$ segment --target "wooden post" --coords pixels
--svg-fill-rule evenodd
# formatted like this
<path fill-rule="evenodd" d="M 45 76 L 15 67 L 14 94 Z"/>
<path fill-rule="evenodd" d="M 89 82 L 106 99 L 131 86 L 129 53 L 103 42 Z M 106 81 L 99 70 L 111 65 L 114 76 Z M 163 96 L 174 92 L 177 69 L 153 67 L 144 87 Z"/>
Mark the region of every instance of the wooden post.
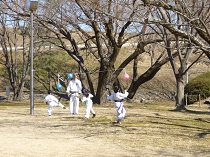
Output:
<path fill-rule="evenodd" d="M 199 93 L 199 108 L 201 104 L 201 98 Z"/>
<path fill-rule="evenodd" d="M 52 86 L 51 73 L 52 72 L 48 71 L 48 75 L 49 85 L 49 90 L 52 90 Z"/>
<path fill-rule="evenodd" d="M 7 100 L 11 99 L 10 98 L 10 87 L 8 86 L 6 86 L 6 92 Z"/>
<path fill-rule="evenodd" d="M 188 104 L 188 100 L 187 99 L 188 95 L 186 93 L 185 95 L 185 103 L 186 107 Z"/>

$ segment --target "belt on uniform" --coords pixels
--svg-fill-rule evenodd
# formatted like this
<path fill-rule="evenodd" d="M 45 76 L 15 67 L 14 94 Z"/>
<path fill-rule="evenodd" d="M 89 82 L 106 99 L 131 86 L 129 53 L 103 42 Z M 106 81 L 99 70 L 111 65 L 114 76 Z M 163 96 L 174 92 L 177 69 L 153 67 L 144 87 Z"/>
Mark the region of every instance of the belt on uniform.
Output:
<path fill-rule="evenodd" d="M 78 93 L 77 91 L 70 91 L 71 94 Z"/>
<path fill-rule="evenodd" d="M 122 102 L 122 100 L 114 100 L 114 102 Z"/>

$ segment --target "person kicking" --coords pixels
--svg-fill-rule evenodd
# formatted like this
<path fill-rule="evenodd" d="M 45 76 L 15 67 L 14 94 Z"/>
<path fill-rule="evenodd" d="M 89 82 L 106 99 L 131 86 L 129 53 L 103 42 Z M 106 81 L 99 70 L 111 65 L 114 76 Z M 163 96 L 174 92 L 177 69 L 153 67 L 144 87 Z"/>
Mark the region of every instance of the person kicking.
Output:
<path fill-rule="evenodd" d="M 51 116 L 53 107 L 59 106 L 60 107 L 64 109 L 66 109 L 66 107 L 62 104 L 61 104 L 57 98 L 53 95 L 51 90 L 48 90 L 48 94 L 45 98 L 44 101 L 48 106 L 48 115 Z"/>

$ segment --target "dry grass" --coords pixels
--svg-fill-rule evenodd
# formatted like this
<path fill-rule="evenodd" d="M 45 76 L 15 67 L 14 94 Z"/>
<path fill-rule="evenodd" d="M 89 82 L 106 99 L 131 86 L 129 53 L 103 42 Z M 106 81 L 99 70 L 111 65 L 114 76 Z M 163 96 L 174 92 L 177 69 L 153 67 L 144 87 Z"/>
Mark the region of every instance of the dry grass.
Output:
<path fill-rule="evenodd" d="M 160 157 L 164 156 L 191 157 L 201 156 L 205 157 L 209 156 L 210 150 L 209 146 L 210 144 L 210 110 L 207 105 L 202 104 L 200 107 L 196 104 L 187 107 L 188 111 L 179 112 L 173 111 L 174 107 L 174 102 L 157 103 L 147 104 L 136 104 L 126 103 L 125 106 L 127 113 L 126 119 L 119 125 L 111 123 L 115 120 L 115 111 L 111 103 L 100 106 L 93 106 L 97 114 L 96 118 L 85 121 L 82 119 L 84 115 L 85 109 L 81 103 L 80 114 L 75 116 L 68 114 L 68 110 L 63 110 L 59 108 L 54 108 L 53 115 L 49 118 L 47 115 L 47 107 L 41 102 L 36 102 L 33 116 L 29 115 L 29 102 L 16 104 L 1 102 L 0 108 L 1 112 L 0 116 L 1 132 L 1 145 L 8 144 L 13 147 L 14 150 L 19 149 L 19 152 L 10 152 L 9 147 L 3 146 L 0 150 L 4 156 L 22 156 L 32 156 L 50 156 L 49 152 L 54 153 L 54 156 L 86 156 L 87 152 L 91 156 L 104 156 L 108 157 L 115 156 L 121 157 L 128 156 Z M 41 145 L 29 148 L 20 145 L 20 143 L 15 143 L 19 137 L 29 145 L 39 139 Z M 15 140 L 8 141 L 7 137 L 11 133 Z M 54 139 L 52 147 L 49 142 L 49 138 Z M 61 146 L 67 149 L 53 149 L 53 147 L 59 147 Z M 27 141 L 26 137 L 30 137 L 30 141 Z M 38 154 L 35 153 L 34 149 L 37 149 Z M 46 148 L 43 152 L 41 147 Z M 50 144 L 46 147 L 44 143 Z M 20 136 L 20 132 L 25 136 Z M 29 155 L 25 152 L 32 153 Z M 67 102 L 64 104 L 67 106 Z"/>

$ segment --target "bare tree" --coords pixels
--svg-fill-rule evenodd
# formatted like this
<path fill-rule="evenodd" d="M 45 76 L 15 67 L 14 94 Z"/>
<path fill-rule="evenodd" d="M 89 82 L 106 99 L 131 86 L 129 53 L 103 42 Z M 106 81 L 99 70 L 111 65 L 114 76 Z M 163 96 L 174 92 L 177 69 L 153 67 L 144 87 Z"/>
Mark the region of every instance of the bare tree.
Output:
<path fill-rule="evenodd" d="M 153 38 L 148 38 L 149 34 L 154 35 L 154 32 L 149 32 L 144 16 L 149 16 L 149 11 L 144 9 L 143 5 L 134 1 L 130 1 L 121 3 L 121 1 L 81 1 L 77 0 L 75 1 L 59 1 L 53 2 L 53 1 L 42 3 L 42 7 L 46 9 L 43 17 L 37 16 L 41 25 L 54 34 L 51 38 L 43 35 L 39 37 L 42 38 L 46 41 L 52 43 L 65 50 L 77 62 L 86 76 L 90 91 L 95 94 L 95 103 L 101 103 L 101 99 L 107 85 L 115 84 L 119 81 L 117 79 L 119 75 L 124 69 L 129 64 L 134 60 L 138 61 L 138 56 L 145 52 L 143 47 L 156 42 L 161 42 L 163 39 Z M 133 98 L 139 86 L 143 83 L 153 78 L 160 69 L 169 59 L 160 60 L 163 55 L 160 55 L 155 63 L 148 71 L 144 73 L 144 76 L 138 76 L 138 67 L 136 66 L 137 62 L 135 62 L 133 70 L 133 75 L 135 79 L 132 83 L 129 89 L 130 94 L 129 97 Z M 95 58 L 94 66 L 96 67 L 93 71 L 99 72 L 94 74 L 98 76 L 97 81 L 96 92 L 92 80 L 94 77 L 90 75 L 92 74 L 88 66 L 88 59 L 83 63 L 79 57 L 84 55 L 88 54 Z M 119 58 L 125 44 L 130 45 L 134 43 L 132 48 L 135 51 L 130 51 L 127 57 L 123 60 Z M 83 48 L 78 47 L 83 44 Z M 142 81 L 142 77 L 145 77 L 144 81 Z M 71 43 L 70 47 L 66 44 Z M 83 49 L 86 49 L 85 54 L 84 53 Z"/>
<path fill-rule="evenodd" d="M 18 16 L 14 17 L 12 14 L 11 16 L 9 11 L 3 3 L 1 2 L 2 7 L 0 11 L 1 12 L 0 21 L 0 37 L 1 49 L 2 47 L 1 53 L 0 64 L 4 65 L 4 66 L 7 70 L 7 74 L 3 75 L 4 79 L 9 82 L 12 89 L 13 95 L 13 99 L 16 100 L 22 100 L 22 93 L 26 79 L 28 75 L 28 69 L 30 61 L 29 60 L 28 55 L 25 48 L 26 30 L 24 26 L 20 20 L 19 22 Z M 22 45 L 22 48 L 18 47 L 18 45 Z"/>
<path fill-rule="evenodd" d="M 106 86 L 120 83 L 118 78 L 125 68 L 132 64 L 133 69 L 132 80 L 129 89 L 129 98 L 133 98 L 140 85 L 152 79 L 165 63 L 178 56 L 183 52 L 181 48 L 182 43 L 185 39 L 184 45 L 188 44 L 191 50 L 192 46 L 196 50 L 201 50 L 209 57 L 209 41 L 208 23 L 209 11 L 206 7 L 205 1 L 200 2 L 196 1 L 196 5 L 189 3 L 190 5 L 186 4 L 182 1 L 172 2 L 174 1 L 138 1 L 134 0 L 128 1 L 114 0 L 116 1 L 74 0 L 61 0 L 57 1 L 53 0 L 40 1 L 39 5 L 38 14 L 34 13 L 36 23 L 40 25 L 38 30 L 43 32 L 38 34 L 40 46 L 42 42 L 46 44 L 50 43 L 62 49 L 68 53 L 70 57 L 75 60 L 79 68 L 76 72 L 87 81 L 88 87 L 95 96 L 94 102 L 100 104 L 103 98 Z M 159 44 L 165 43 L 166 51 L 161 51 L 161 53 L 154 53 L 153 64 L 143 74 L 139 75 L 139 57 L 144 53 L 146 48 L 152 44 Z M 5 0 L 1 1 L 13 12 L 22 17 L 29 17 L 29 12 L 25 12 L 24 5 L 17 3 L 9 4 Z M 125 45 L 131 47 L 125 58 L 121 56 Z M 180 79 L 186 72 L 186 68 L 183 68 L 181 73 L 175 71 L 176 76 L 180 75 Z M 186 63 L 187 58 L 180 59 L 182 66 Z M 91 63 L 88 60 L 88 56 L 94 58 Z M 174 52 L 166 46 L 174 47 Z M 171 41 L 172 45 L 167 43 L 166 41 Z M 185 54 L 190 54 L 187 49 Z M 198 9 L 192 11 L 191 8 Z M 199 20 L 195 20 L 195 18 L 199 17 Z M 178 18 L 181 19 L 177 24 Z M 16 4 L 16 8 L 12 6 Z M 154 10 L 157 14 L 153 14 Z M 189 9 L 187 6 L 192 6 Z"/>
<path fill-rule="evenodd" d="M 25 8 L 25 4 L 19 1 L 14 1 L 13 0 L 11 4 L 10 1 L 6 1 L 2 0 L 1 2 L 1 8 L 0 10 L 1 14 L 0 19 L 1 28 L 0 33 L 1 45 L 2 49 L 1 54 L 2 56 L 0 62 L 2 64 L 6 67 L 7 71 L 7 75 L 4 75 L 6 80 L 10 82 L 10 85 L 12 89 L 13 95 L 13 100 L 22 100 L 23 88 L 25 87 L 29 89 L 30 88 L 28 76 L 29 72 L 30 62 L 31 61 L 29 49 L 29 40 L 30 36 L 29 31 L 29 22 L 27 22 L 30 16 L 29 12 L 25 13 L 26 12 Z M 34 46 L 36 47 L 35 52 L 34 58 L 40 55 L 41 51 L 41 47 L 42 47 L 44 43 L 37 41 Z"/>
<path fill-rule="evenodd" d="M 156 32 L 148 27 L 148 20 L 151 10 L 149 10 L 139 1 L 104 1 L 85 1 L 74 0 L 68 1 L 61 0 L 59 1 L 49 1 L 41 1 L 39 7 L 39 15 L 34 12 L 35 20 L 45 32 L 39 33 L 40 42 L 50 43 L 64 50 L 78 63 L 79 67 L 82 71 L 78 71 L 81 77 L 85 76 L 90 90 L 95 96 L 94 102 L 100 104 L 107 85 L 111 86 L 114 84 L 119 83 L 118 77 L 120 74 L 127 66 L 133 62 L 133 76 L 129 90 L 130 93 L 129 98 L 133 98 L 140 85 L 152 79 L 165 63 L 170 59 L 162 54 L 156 54 L 156 60 L 146 72 L 139 76 L 138 60 L 139 56 L 145 52 L 145 46 L 163 41 L 161 38 L 154 38 Z M 24 6 L 22 7 L 23 11 L 17 10 L 5 1 L 4 2 L 13 12 L 22 17 L 29 17 L 29 13 L 24 11 Z M 119 55 L 123 52 L 125 44 L 131 48 L 127 55 L 124 59 Z M 95 59 L 90 64 L 87 59 L 83 61 L 80 57 L 89 56 Z"/>
<path fill-rule="evenodd" d="M 210 21 L 209 19 L 210 13 L 209 9 L 210 9 L 209 3 L 205 0 L 201 1 L 195 1 L 197 0 L 190 1 L 184 2 L 186 1 L 154 1 L 142 0 L 148 7 L 154 11 L 156 16 L 151 16 L 149 22 L 163 27 L 166 48 L 169 58 L 170 56 L 170 61 L 176 80 L 177 85 L 176 108 L 178 110 L 185 109 L 184 96 L 184 84 L 185 86 L 184 76 L 191 66 L 201 57 L 204 52 L 210 60 L 210 48 L 209 41 L 210 37 L 209 30 L 209 25 Z M 192 52 L 196 52 L 198 58 L 194 60 L 189 67 L 187 67 L 190 55 Z M 178 60 L 174 60 L 172 56 L 172 51 L 178 52 Z"/>
<path fill-rule="evenodd" d="M 210 9 L 209 2 L 205 0 L 197 0 L 183 1 L 177 0 L 176 2 L 172 1 L 155 0 L 153 1 L 146 0 L 142 0 L 148 7 L 157 8 L 162 12 L 162 19 L 161 19 L 157 17 L 149 20 L 152 23 L 157 23 L 161 25 L 167 29 L 173 34 L 181 37 L 187 40 L 188 40 L 189 44 L 190 44 L 198 48 L 204 52 L 209 59 L 210 59 L 210 45 L 209 47 L 210 41 L 209 25 L 210 21 Z M 194 34 L 191 34 L 191 30 L 193 30 Z M 172 16 L 176 14 L 176 18 Z M 180 23 L 176 23 L 179 19 Z"/>

